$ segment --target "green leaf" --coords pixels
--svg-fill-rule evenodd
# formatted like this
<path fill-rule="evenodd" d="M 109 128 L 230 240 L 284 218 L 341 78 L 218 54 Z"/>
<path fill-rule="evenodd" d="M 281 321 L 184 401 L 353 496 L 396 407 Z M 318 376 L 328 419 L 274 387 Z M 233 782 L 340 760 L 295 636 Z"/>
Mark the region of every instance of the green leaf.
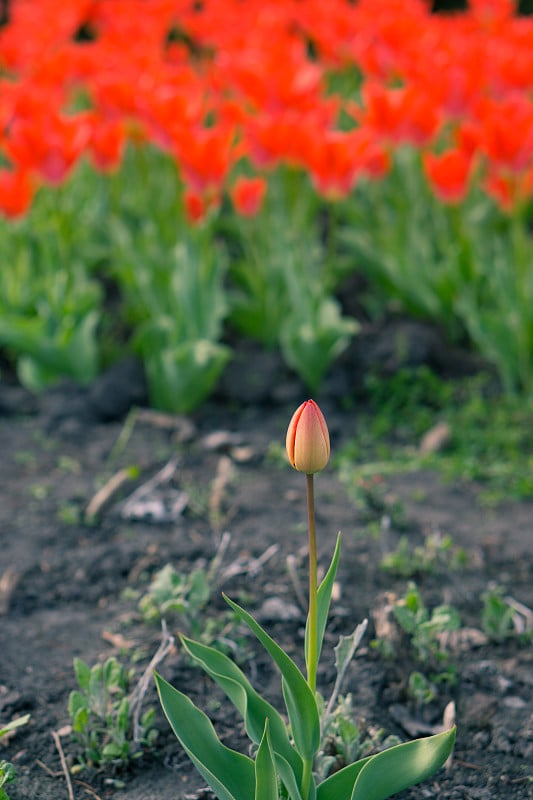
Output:
<path fill-rule="evenodd" d="M 265 719 L 269 719 L 269 735 L 274 752 L 284 758 L 292 770 L 298 782 L 301 780 L 302 770 L 301 758 L 290 742 L 285 723 L 277 710 L 260 696 L 237 665 L 226 655 L 213 648 L 182 636 L 181 641 L 186 651 L 216 682 L 224 691 L 243 717 L 247 734 L 254 743 L 259 744 L 264 734 Z"/>
<path fill-rule="evenodd" d="M 188 697 L 173 687 L 158 674 L 154 673 L 155 680 L 162 708 L 177 737 L 193 763 L 219 800 L 249 800 L 255 795 L 255 776 L 254 763 L 250 758 L 227 747 L 220 742 L 208 717 L 192 703 Z"/>
<path fill-rule="evenodd" d="M 126 681 L 124 668 L 115 657 L 111 657 L 103 664 L 103 676 L 104 684 L 107 690 L 110 691 L 122 688 L 125 688 Z"/>
<path fill-rule="evenodd" d="M 102 756 L 106 759 L 115 759 L 120 758 L 123 754 L 123 749 L 121 745 L 116 742 L 111 742 L 106 744 L 102 750 Z"/>
<path fill-rule="evenodd" d="M 129 702 L 127 697 L 124 697 L 121 701 L 119 706 L 117 710 L 116 721 L 116 726 L 119 731 L 125 735 L 127 733 L 129 725 L 130 707 Z"/>
<path fill-rule="evenodd" d="M 91 677 L 91 669 L 87 663 L 80 658 L 76 657 L 74 660 L 74 668 L 75 676 L 79 686 L 83 691 L 88 691 Z"/>
<path fill-rule="evenodd" d="M 188 413 L 207 397 L 230 358 L 230 349 L 218 343 L 204 339 L 165 345 L 160 342 L 152 343 L 151 336 L 138 336 L 146 371 L 151 401 L 156 408 L 175 413 Z"/>
<path fill-rule="evenodd" d="M 455 740 L 456 732 L 455 727 L 442 733 L 432 736 L 398 745 L 373 756 L 361 771 L 355 783 L 351 800 L 384 800 L 392 795 L 424 780 L 437 771 L 446 761 L 452 751 Z"/>
<path fill-rule="evenodd" d="M 0 729 L 0 736 L 2 736 L 8 732 L 15 730 L 17 728 L 27 724 L 30 718 L 30 714 L 26 714 L 22 716 L 14 719 L 5 725 Z"/>
<path fill-rule="evenodd" d="M 283 692 L 295 745 L 303 759 L 313 759 L 320 744 L 320 720 L 315 697 L 304 677 L 296 665 L 285 652 L 264 630 L 254 619 L 251 615 L 223 594 L 225 600 L 235 612 L 249 627 L 274 660 L 283 677 Z"/>
<path fill-rule="evenodd" d="M 442 767 L 452 751 L 457 730 L 453 728 L 442 733 L 395 746 L 373 756 L 368 757 L 346 767 L 328 778 L 318 787 L 317 800 L 384 800 L 406 788 L 425 780 Z"/>
<path fill-rule="evenodd" d="M 201 569 L 197 569 L 192 571 L 189 577 L 189 590 L 188 595 L 189 601 L 194 608 L 202 609 L 209 600 L 211 595 L 211 590 L 205 570 Z"/>
<path fill-rule="evenodd" d="M 317 649 L 317 659 L 320 658 L 324 634 L 328 617 L 333 587 L 337 571 L 340 555 L 341 542 L 342 536 L 338 533 L 335 550 L 329 567 L 318 589 L 317 596 L 317 618 L 318 626 Z M 308 631 L 309 619 L 308 617 L 305 633 L 305 653 L 306 663 L 308 663 Z"/>
<path fill-rule="evenodd" d="M 276 753 L 274 755 L 278 774 L 291 800 L 302 800 L 302 797 L 300 789 L 300 781 L 297 782 L 294 772 L 289 763 L 282 757 Z"/>
<path fill-rule="evenodd" d="M 338 675 L 344 675 L 348 666 L 349 666 L 365 632 L 367 627 L 367 622 L 365 619 L 362 623 L 358 624 L 354 631 L 348 636 L 341 635 L 337 644 L 334 648 L 335 658 L 335 664 Z"/>
<path fill-rule="evenodd" d="M 340 307 L 337 301 L 331 297 L 308 296 L 307 310 L 301 301 L 302 296 L 300 291 L 298 306 L 284 318 L 280 335 L 281 349 L 285 360 L 297 373 L 312 391 L 316 391 L 331 363 L 341 354 L 360 327 L 354 319 L 342 317 Z"/>
<path fill-rule="evenodd" d="M 77 733 L 82 733 L 86 730 L 88 723 L 89 716 L 87 707 L 78 707 L 74 713 L 71 713 L 72 725 L 72 730 Z"/>
<path fill-rule="evenodd" d="M 256 779 L 255 800 L 278 800 L 278 783 L 275 762 L 270 740 L 268 718 L 265 721 L 264 732 L 256 755 L 255 764 L 255 775 Z"/>
<path fill-rule="evenodd" d="M 353 788 L 358 775 L 366 764 L 373 756 L 369 756 L 345 767 L 329 777 L 318 786 L 317 793 L 317 800 L 351 800 Z"/>

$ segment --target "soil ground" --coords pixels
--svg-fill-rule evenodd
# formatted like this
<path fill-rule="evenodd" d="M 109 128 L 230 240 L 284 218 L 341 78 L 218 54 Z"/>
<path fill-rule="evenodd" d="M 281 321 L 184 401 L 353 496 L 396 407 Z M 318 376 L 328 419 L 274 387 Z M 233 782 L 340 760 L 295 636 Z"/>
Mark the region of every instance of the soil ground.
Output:
<path fill-rule="evenodd" d="M 72 387 L 61 387 L 34 403 L 15 386 L 5 388 L 0 427 L 0 723 L 29 712 L 32 720 L 0 747 L 0 756 L 16 765 L 18 780 L 7 787 L 11 800 L 61 800 L 70 796 L 52 732 L 62 731 L 61 742 L 68 764 L 76 760 L 77 744 L 66 734 L 68 697 L 75 684 L 72 662 L 76 655 L 91 664 L 113 655 L 126 660 L 138 655 L 137 670 L 142 671 L 157 648 L 161 630 L 142 621 L 132 591 L 146 592 L 150 576 L 169 562 L 182 573 L 211 562 L 222 542 L 228 543 L 216 591 L 205 613 L 215 620 L 224 613 L 220 590 L 241 600 L 297 661 L 303 645 L 304 613 L 286 567 L 289 556 L 305 590 L 305 480 L 272 455 L 272 443 L 283 446 L 287 422 L 303 395 L 291 384 L 273 400 L 237 405 L 226 398 L 209 403 L 187 420 L 149 414 L 104 421 Z M 446 483 L 429 471 L 387 478 L 387 491 L 404 505 L 409 541 L 420 544 L 431 531 L 447 534 L 467 552 L 468 562 L 461 570 L 444 569 L 416 578 L 428 605 L 450 602 L 459 610 L 465 632 L 449 644 L 458 675 L 456 686 L 442 689 L 436 701 L 424 707 L 415 706 L 406 692 L 406 675 L 417 666 L 405 646 L 389 661 L 370 645 L 387 593 L 404 594 L 407 581 L 384 573 L 380 566 L 384 549 L 395 548 L 401 533 L 392 527 L 385 537 L 371 537 L 362 513 L 331 467 L 316 478 L 320 564 L 328 564 L 338 530 L 343 531 L 343 552 L 318 685 L 327 696 L 333 681 L 333 645 L 365 617 L 370 627 L 347 676 L 345 691 L 352 692 L 358 723 L 365 736 L 378 730 L 407 739 L 438 729 L 447 703 L 454 701 L 459 734 L 452 764 L 428 781 L 397 796 L 406 800 L 445 798 L 449 800 L 520 800 L 533 797 L 532 651 L 515 640 L 491 644 L 480 632 L 481 594 L 493 580 L 528 607 L 533 607 L 532 559 L 533 503 L 517 502 L 486 510 L 478 501 L 479 487 Z M 157 747 L 125 770 L 96 770 L 80 773 L 73 779 L 73 797 L 124 800 L 211 798 L 157 709 Z M 212 686 L 176 647 L 158 667 L 162 674 L 209 711 L 219 735 L 231 746 L 243 745 L 241 724 Z M 259 646 L 239 632 L 243 668 L 274 703 L 280 701 L 278 678 Z M 319 400 L 330 424 L 333 452 L 353 431 L 353 412 L 341 411 L 332 393 Z M 146 499 L 153 505 L 137 505 L 138 520 L 124 516 L 124 500 L 174 459 L 170 480 Z M 88 525 L 84 513 L 97 491 L 124 467 L 137 467 L 136 478 L 127 478 Z M 186 505 L 173 521 L 156 521 L 157 513 L 170 510 L 174 500 Z M 225 579 L 223 571 L 237 564 L 241 573 Z M 158 706 L 153 686 L 145 702 Z M 170 621 L 174 634 L 180 623 Z"/>

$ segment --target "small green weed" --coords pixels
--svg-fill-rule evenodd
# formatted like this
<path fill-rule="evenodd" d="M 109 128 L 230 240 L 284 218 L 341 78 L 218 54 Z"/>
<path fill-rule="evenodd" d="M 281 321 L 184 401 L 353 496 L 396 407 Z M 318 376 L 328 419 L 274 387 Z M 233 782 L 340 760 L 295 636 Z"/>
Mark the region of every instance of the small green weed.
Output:
<path fill-rule="evenodd" d="M 446 634 L 459 629 L 461 625 L 459 614 L 453 606 L 446 604 L 440 605 L 429 611 L 419 590 L 415 583 L 410 582 L 404 596 L 396 600 L 392 608 L 392 613 L 400 629 L 406 635 L 408 644 L 414 660 L 421 668 L 410 673 L 407 686 L 408 692 L 415 702 L 424 704 L 433 701 L 438 695 L 438 687 L 442 685 L 454 685 L 456 678 L 455 667 L 450 661 L 450 655 L 445 646 Z M 397 654 L 393 645 L 387 640 L 377 639 L 371 644 L 387 658 L 394 658 Z"/>
<path fill-rule="evenodd" d="M 209 600 L 211 595 L 211 590 L 208 573 L 203 568 L 197 568 L 186 574 L 180 573 L 171 564 L 167 564 L 154 574 L 147 593 L 142 596 L 139 602 L 139 609 L 145 621 L 149 623 L 159 622 L 161 618 L 176 615 L 180 617 L 180 621 L 189 634 L 195 627 L 199 616 Z"/>
<path fill-rule="evenodd" d="M 60 521 L 68 525 L 76 525 L 80 522 L 81 514 L 80 508 L 75 503 L 66 501 L 61 503 L 58 508 L 57 515 Z"/>
<path fill-rule="evenodd" d="M 503 587 L 492 584 L 482 596 L 483 605 L 482 614 L 482 628 L 492 642 L 502 642 L 509 639 L 517 639 L 530 642 L 533 637 L 533 615 L 530 610 L 505 595 Z"/>
<path fill-rule="evenodd" d="M 112 656 L 102 664 L 90 666 L 80 658 L 74 659 L 74 670 L 79 689 L 70 692 L 68 707 L 74 736 L 82 748 L 77 767 L 78 771 L 88 767 L 99 767 L 106 764 L 123 765 L 142 754 L 143 750 L 152 746 L 158 733 L 153 724 L 155 712 L 151 707 L 136 719 L 134 712 L 133 694 L 130 690 L 134 675 L 133 670 L 128 669 Z"/>
<path fill-rule="evenodd" d="M 394 616 L 402 629 L 409 637 L 417 659 L 423 664 L 441 663 L 448 660 L 448 655 L 441 644 L 441 635 L 459 629 L 461 624 L 459 614 L 453 606 L 446 604 L 437 606 L 430 612 L 426 606 L 419 590 L 415 583 L 410 582 L 407 591 L 404 596 L 397 601 L 393 609 Z"/>
<path fill-rule="evenodd" d="M 204 644 L 215 645 L 225 652 L 232 652 L 241 659 L 248 650 L 244 642 L 234 637 L 235 617 L 231 611 L 225 611 L 215 617 L 209 615 L 205 612 L 214 590 L 217 580 L 217 574 L 222 557 L 222 551 L 220 551 L 206 569 L 199 567 L 187 573 L 180 573 L 171 564 L 167 564 L 155 573 L 146 593 L 140 597 L 138 606 L 144 621 L 150 624 L 163 620 L 174 621 L 181 631 L 189 636 L 193 636 Z"/>
<path fill-rule="evenodd" d="M 399 577 L 410 578 L 437 571 L 443 568 L 457 569 L 465 565 L 467 561 L 467 555 L 465 549 L 454 546 L 452 537 L 438 533 L 428 535 L 425 539 L 423 544 L 411 547 L 407 536 L 401 536 L 396 549 L 386 554 L 381 561 L 381 569 Z"/>
<path fill-rule="evenodd" d="M 419 706 L 428 704 L 434 701 L 438 696 L 438 688 L 436 684 L 420 671 L 415 670 L 409 674 L 408 683 L 408 695 L 414 700 L 415 704 Z"/>

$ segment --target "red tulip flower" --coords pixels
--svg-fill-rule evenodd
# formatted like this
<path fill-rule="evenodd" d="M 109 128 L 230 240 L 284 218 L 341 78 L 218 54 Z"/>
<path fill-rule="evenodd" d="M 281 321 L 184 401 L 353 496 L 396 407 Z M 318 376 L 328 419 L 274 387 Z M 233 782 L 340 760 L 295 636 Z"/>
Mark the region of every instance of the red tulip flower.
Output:
<path fill-rule="evenodd" d="M 252 217 L 259 213 L 263 201 L 266 190 L 266 183 L 264 179 L 260 177 L 251 178 L 241 177 L 235 181 L 230 193 L 235 208 L 240 215 L 247 217 Z"/>

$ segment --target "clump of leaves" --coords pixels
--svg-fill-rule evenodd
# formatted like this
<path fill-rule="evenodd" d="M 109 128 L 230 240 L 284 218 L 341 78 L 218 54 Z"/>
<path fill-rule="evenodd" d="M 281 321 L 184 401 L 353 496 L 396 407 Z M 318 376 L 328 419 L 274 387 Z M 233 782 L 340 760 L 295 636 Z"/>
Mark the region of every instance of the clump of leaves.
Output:
<path fill-rule="evenodd" d="M 438 686 L 444 684 L 453 685 L 456 679 L 455 667 L 450 661 L 450 654 L 445 645 L 446 635 L 460 628 L 461 622 L 457 611 L 453 606 L 446 604 L 438 605 L 430 611 L 427 607 L 419 590 L 415 583 L 410 582 L 404 596 L 396 600 L 392 608 L 392 614 L 400 629 L 406 635 L 410 650 L 420 669 L 410 673 L 408 680 L 408 692 L 416 703 L 423 704 L 430 702 L 438 696 Z M 394 657 L 396 654 L 390 641 L 374 640 L 373 645 L 387 657 Z"/>
<path fill-rule="evenodd" d="M 503 587 L 493 584 L 483 593 L 482 626 L 484 631 L 492 642 L 502 642 L 512 638 L 530 641 L 533 637 L 533 613 L 527 608 L 510 597 L 505 595 Z"/>
<path fill-rule="evenodd" d="M 438 698 L 438 687 L 436 681 L 429 678 L 422 671 L 414 670 L 409 674 L 408 683 L 408 694 L 414 701 L 417 706 L 426 705 L 431 703 Z M 449 673 L 439 673 L 442 675 Z"/>
<path fill-rule="evenodd" d="M 442 644 L 442 635 L 460 628 L 461 624 L 459 614 L 454 607 L 448 604 L 440 605 L 429 611 L 416 584 L 410 582 L 406 593 L 395 605 L 393 611 L 395 617 L 400 626 L 409 636 L 418 660 L 423 663 L 445 662 L 449 656 Z"/>
<path fill-rule="evenodd" d="M 455 569 L 465 565 L 467 558 L 465 550 L 455 546 L 451 536 L 436 533 L 426 536 L 423 544 L 411 547 L 407 536 L 401 537 L 395 550 L 388 552 L 381 561 L 381 568 L 390 573 L 405 578 L 410 578 L 420 575 L 434 572 L 443 567 Z"/>
<path fill-rule="evenodd" d="M 155 712 L 152 707 L 137 717 L 131 691 L 135 671 L 125 668 L 114 656 L 102 663 L 90 666 L 80 658 L 74 659 L 74 670 L 79 689 L 70 692 L 68 707 L 73 733 L 81 747 L 78 769 L 112 764 L 120 766 L 141 755 L 143 750 L 152 746 L 158 733 L 153 724 Z"/>
<path fill-rule="evenodd" d="M 169 563 L 155 573 L 147 592 L 139 599 L 139 609 L 145 622 L 150 623 L 174 619 L 182 632 L 195 637 L 204 644 L 216 644 L 225 652 L 233 652 L 241 657 L 247 650 L 246 646 L 240 647 L 241 642 L 234 639 L 235 616 L 229 611 L 225 611 L 216 617 L 208 616 L 205 611 L 213 592 L 215 582 L 214 571 L 216 559 L 208 569 L 200 567 L 186 573 L 180 573 Z"/>
<path fill-rule="evenodd" d="M 145 622 L 159 622 L 161 618 L 166 617 L 170 614 L 178 615 L 188 632 L 194 627 L 200 613 L 206 605 L 211 595 L 211 589 L 207 572 L 203 568 L 198 568 L 186 573 L 180 573 L 171 564 L 167 564 L 155 573 L 146 594 L 142 596 L 139 602 L 139 609 Z"/>

